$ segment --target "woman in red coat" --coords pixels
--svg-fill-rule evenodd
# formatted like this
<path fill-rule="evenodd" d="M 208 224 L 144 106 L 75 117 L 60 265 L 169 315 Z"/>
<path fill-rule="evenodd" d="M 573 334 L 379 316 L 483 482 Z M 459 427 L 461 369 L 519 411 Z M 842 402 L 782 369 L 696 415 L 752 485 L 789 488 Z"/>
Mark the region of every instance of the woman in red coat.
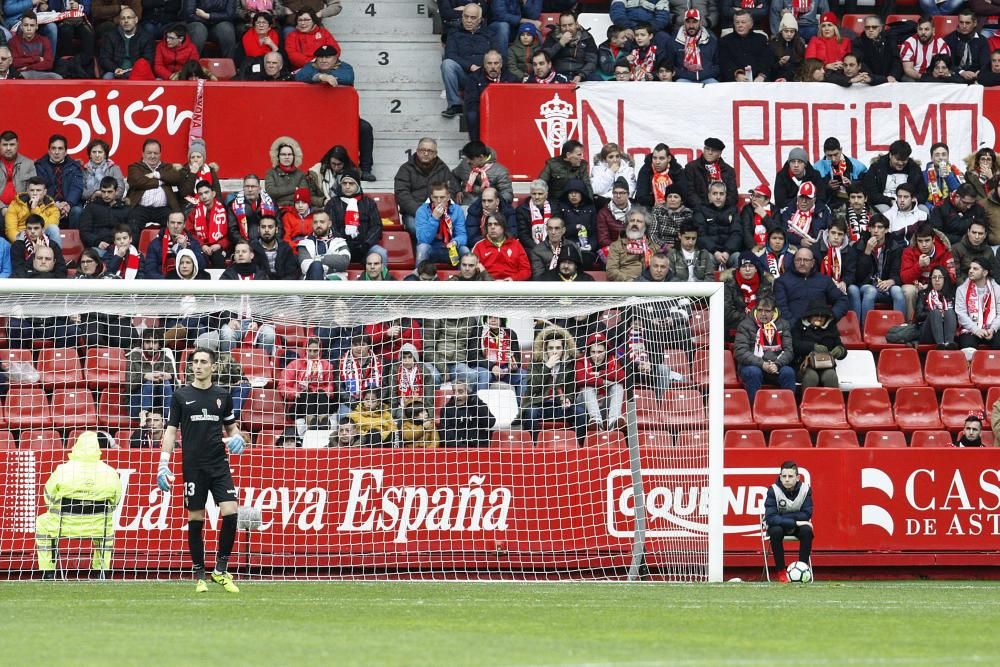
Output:
<path fill-rule="evenodd" d="M 155 50 L 154 73 L 158 79 L 177 80 L 179 72 L 189 60 L 198 60 L 199 56 L 198 50 L 188 39 L 186 27 L 180 23 L 171 26 L 165 31 L 163 40 L 158 43 Z"/>
<path fill-rule="evenodd" d="M 806 48 L 805 59 L 814 58 L 822 60 L 827 70 L 841 70 L 843 66 L 843 59 L 851 50 L 851 42 L 841 36 L 837 22 L 837 16 L 832 12 L 824 12 L 820 20 L 819 34 L 810 40 Z"/>
<path fill-rule="evenodd" d="M 295 359 L 284 368 L 279 386 L 280 391 L 296 421 L 296 430 L 301 437 L 309 427 L 321 427 L 327 425 L 327 416 L 336 414 L 336 407 L 334 377 L 334 368 L 331 362 L 322 358 L 319 338 L 312 337 L 307 340 L 306 357 Z"/>
<path fill-rule="evenodd" d="M 296 70 L 313 60 L 313 55 L 320 46 L 329 45 L 336 49 L 338 54 L 342 52 L 340 46 L 329 31 L 322 26 L 316 13 L 310 10 L 301 10 L 296 17 L 296 29 L 285 37 L 285 50 L 291 65 L 291 69 Z"/>
<path fill-rule="evenodd" d="M 590 423 L 595 428 L 599 430 L 606 424 L 609 430 L 624 428 L 625 424 L 622 414 L 624 371 L 616 358 L 608 353 L 605 334 L 597 333 L 588 337 L 586 353 L 576 361 L 576 383 Z M 607 415 L 606 422 L 602 418 L 602 401 Z"/>
<path fill-rule="evenodd" d="M 273 16 L 268 12 L 258 12 L 253 15 L 249 29 L 243 34 L 241 42 L 245 58 L 256 58 L 279 50 L 279 38 L 278 33 L 273 27 Z"/>

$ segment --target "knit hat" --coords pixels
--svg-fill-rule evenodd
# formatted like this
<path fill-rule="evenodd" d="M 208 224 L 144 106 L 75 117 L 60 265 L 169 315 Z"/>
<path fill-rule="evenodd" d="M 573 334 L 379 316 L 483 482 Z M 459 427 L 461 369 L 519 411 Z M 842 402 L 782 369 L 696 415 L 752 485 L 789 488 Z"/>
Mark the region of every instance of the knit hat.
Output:
<path fill-rule="evenodd" d="M 675 194 L 683 198 L 684 194 L 683 190 L 677 183 L 672 183 L 665 188 L 664 197 Z"/>
<path fill-rule="evenodd" d="M 201 139 L 195 139 L 190 143 L 189 147 L 188 158 L 191 154 L 196 152 L 201 154 L 203 158 L 207 161 L 207 154 L 205 141 Z"/>
<path fill-rule="evenodd" d="M 529 23 L 522 23 L 518 30 L 518 36 L 525 33 L 530 33 L 536 39 L 540 37 L 538 30 L 533 24 Z"/>
<path fill-rule="evenodd" d="M 813 199 L 816 197 L 816 189 L 814 184 L 810 181 L 805 181 L 800 185 L 798 192 L 798 197 L 803 197 Z"/>
<path fill-rule="evenodd" d="M 617 177 L 613 184 L 612 190 L 617 188 L 627 190 L 625 191 L 630 192 L 630 188 L 627 179 L 624 177 Z"/>
<path fill-rule="evenodd" d="M 809 162 L 808 155 L 803 148 L 793 148 L 789 153 L 788 157 L 788 161 L 797 160 L 807 163 Z"/>
<path fill-rule="evenodd" d="M 559 262 L 566 260 L 574 261 L 579 269 L 582 264 L 582 258 L 580 252 L 574 244 L 565 243 L 561 246 L 558 258 Z"/>
<path fill-rule="evenodd" d="M 793 29 L 798 30 L 798 24 L 793 14 L 789 12 L 782 15 L 782 17 L 779 23 L 779 30 L 790 28 Z"/>
<path fill-rule="evenodd" d="M 719 151 L 723 151 L 725 148 L 725 144 L 719 139 L 715 137 L 710 137 L 704 140 L 704 146 L 711 149 Z"/>
<path fill-rule="evenodd" d="M 360 173 L 355 169 L 348 168 L 343 171 L 340 177 L 341 182 L 346 179 L 349 179 L 355 182 L 360 189 L 361 184 L 361 180 Z"/>
<path fill-rule="evenodd" d="M 835 13 L 831 11 L 828 11 L 823 13 L 820 17 L 820 24 L 825 23 L 830 23 L 838 26 L 838 21 Z"/>
<path fill-rule="evenodd" d="M 300 187 L 295 190 L 294 197 L 294 202 L 302 202 L 311 204 L 311 195 L 310 190 L 306 187 Z"/>

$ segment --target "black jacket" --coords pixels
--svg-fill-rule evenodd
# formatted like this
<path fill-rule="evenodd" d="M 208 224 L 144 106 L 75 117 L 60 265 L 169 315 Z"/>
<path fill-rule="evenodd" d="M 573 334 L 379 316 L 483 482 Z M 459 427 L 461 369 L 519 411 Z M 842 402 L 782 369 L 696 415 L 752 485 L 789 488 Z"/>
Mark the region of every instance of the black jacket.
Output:
<path fill-rule="evenodd" d="M 795 355 L 795 364 L 800 365 L 804 358 L 815 351 L 816 346 L 820 345 L 825 346 L 829 353 L 836 348 L 842 348 L 834 354 L 834 358 L 838 358 L 840 352 L 845 352 L 838 329 L 830 308 L 824 304 L 817 304 L 813 303 L 805 312 L 802 319 L 792 327 L 793 347 Z M 825 326 L 819 327 L 814 327 L 806 321 L 809 314 L 822 314 L 828 318 Z"/>
<path fill-rule="evenodd" d="M 14 242 L 11 248 L 12 277 L 19 278 L 35 277 L 36 275 L 33 269 L 32 262 L 25 254 L 26 246 L 24 238 Z M 65 278 L 68 274 L 65 260 L 59 245 L 50 241 L 48 246 L 52 248 L 54 255 L 54 262 L 51 277 L 56 278 Z"/>
<path fill-rule="evenodd" d="M 747 202 L 739 212 L 739 219 L 742 236 L 742 249 L 749 250 L 755 247 L 754 238 L 756 225 L 754 208 L 750 202 Z M 774 206 L 769 204 L 768 208 L 769 212 L 761 221 L 768 233 L 774 226 L 782 224 L 779 212 Z"/>
<path fill-rule="evenodd" d="M 651 164 L 652 156 L 650 152 L 646 157 L 637 175 L 637 184 L 634 198 L 636 203 L 651 209 L 654 205 L 654 197 L 652 189 L 652 178 L 653 170 Z M 685 203 L 689 203 L 690 197 L 689 183 L 685 171 L 674 157 L 668 169 L 668 174 L 675 185 L 682 190 Z"/>
<path fill-rule="evenodd" d="M 868 198 L 868 206 L 873 207 L 880 205 L 893 206 L 894 198 L 886 197 L 883 193 L 890 173 L 899 173 L 891 168 L 888 154 L 883 154 L 874 161 L 863 177 L 862 184 Z M 926 202 L 928 198 L 928 190 L 919 164 L 910 157 L 902 173 L 906 174 L 906 182 L 915 187 L 916 189 L 918 203 Z"/>
<path fill-rule="evenodd" d="M 774 54 L 768 43 L 768 38 L 759 33 L 752 32 L 745 36 L 741 36 L 733 32 L 719 39 L 719 53 L 720 81 L 730 82 L 735 80 L 734 71 L 750 65 L 754 79 L 760 75 L 768 76 L 773 68 L 775 63 Z"/>
<path fill-rule="evenodd" d="M 530 197 L 523 200 L 515 210 L 517 226 L 517 237 L 521 243 L 526 252 L 530 254 L 531 249 L 536 245 L 531 229 L 532 225 L 530 205 L 531 201 Z M 559 216 L 560 205 L 557 201 L 549 200 L 549 205 L 552 216 Z"/>
<path fill-rule="evenodd" d="M 445 447 L 484 447 L 490 445 L 490 431 L 494 423 L 494 419 L 486 404 L 476 394 L 469 394 L 465 406 L 457 406 L 454 397 L 450 398 L 442 409 L 439 432 L 441 436 L 441 444 Z"/>
<path fill-rule="evenodd" d="M 146 30 L 139 28 L 131 38 L 126 40 L 120 27 L 106 33 L 101 40 L 99 56 L 99 63 L 102 74 L 111 73 L 123 66 L 126 54 L 126 42 L 128 42 L 129 52 L 129 58 L 133 63 L 140 58 L 146 59 L 151 67 L 154 63 L 155 43 Z"/>
<path fill-rule="evenodd" d="M 259 239 L 251 243 L 251 247 L 254 252 L 254 260 L 259 268 L 268 275 L 269 279 L 276 280 L 297 280 L 301 277 L 300 266 L 293 248 L 286 242 L 280 239 L 277 240 L 277 253 L 275 261 L 275 271 L 271 271 L 267 257 L 267 253 Z"/>
<path fill-rule="evenodd" d="M 893 77 L 900 81 L 903 73 L 898 44 L 889 32 L 883 32 L 878 40 L 872 40 L 863 34 L 854 40 L 852 44 L 852 52 L 857 54 L 873 75 L 880 77 Z"/>
<path fill-rule="evenodd" d="M 799 186 L 789 173 L 789 163 L 787 160 L 776 175 L 774 181 L 774 202 L 777 208 L 781 209 L 790 204 L 794 204 L 799 190 Z M 799 180 L 812 182 L 816 187 L 816 203 L 827 203 L 827 182 L 812 165 L 807 162 L 804 176 Z"/>
<path fill-rule="evenodd" d="M 541 50 L 546 52 L 552 59 L 554 70 L 570 79 L 576 76 L 581 76 L 582 80 L 586 80 L 596 71 L 598 62 L 598 49 L 594 39 L 587 30 L 580 28 L 576 40 L 570 42 L 564 46 L 559 41 L 560 32 L 557 28 L 552 30 L 542 44 Z"/>
<path fill-rule="evenodd" d="M 478 113 L 480 108 L 482 94 L 488 86 L 494 83 L 487 78 L 484 70 L 481 68 L 467 76 L 463 91 L 463 97 L 466 114 L 474 113 Z M 520 79 L 504 69 L 501 73 L 498 83 L 520 83 Z"/>
<path fill-rule="evenodd" d="M 362 194 L 358 202 L 359 228 L 356 236 L 352 238 L 345 233 L 345 215 L 348 207 L 340 197 L 332 197 L 326 204 L 325 209 L 332 221 L 332 234 L 337 237 L 344 238 L 351 252 L 352 260 L 363 259 L 371 247 L 379 243 L 383 232 L 383 227 L 377 204 L 374 200 Z"/>
<path fill-rule="evenodd" d="M 594 253 L 597 244 L 596 211 L 592 200 L 588 195 L 586 185 L 578 179 L 572 179 L 566 184 L 563 193 L 559 198 L 557 215 L 563 219 L 566 226 L 565 239 L 576 243 L 584 256 L 584 267 L 591 266 Z M 581 193 L 582 201 L 578 206 L 574 206 L 568 202 L 568 194 L 575 191 Z"/>
<path fill-rule="evenodd" d="M 246 279 L 246 277 L 252 275 L 254 280 L 268 280 L 269 276 L 268 272 L 260 267 L 257 263 L 252 262 L 248 264 L 232 264 L 224 270 L 219 279 L 222 280 L 237 280 Z"/>
<path fill-rule="evenodd" d="M 467 246 L 471 249 L 483 236 L 482 230 L 483 216 L 482 201 L 478 197 L 469 207 L 466 213 L 466 223 Z M 518 237 L 518 226 L 515 208 L 504 199 L 499 198 L 499 212 L 504 218 L 506 222 L 506 232 L 512 236 Z"/>
<path fill-rule="evenodd" d="M 959 242 L 966 233 L 972 222 L 981 222 L 989 230 L 989 224 L 985 210 L 978 202 L 966 211 L 958 211 L 949 199 L 931 210 L 928 221 L 934 228 L 945 233 L 952 244 Z"/>
<path fill-rule="evenodd" d="M 732 254 L 739 251 L 742 246 L 742 231 L 740 223 L 737 218 L 737 212 L 735 207 L 725 206 L 721 210 L 707 203 L 700 207 L 700 219 L 697 215 L 694 220 L 699 221 L 698 247 L 713 253 L 720 251 Z"/>
<path fill-rule="evenodd" d="M 894 280 L 896 285 L 900 285 L 900 272 L 901 258 L 903 247 L 894 241 L 887 238 L 884 252 L 886 253 L 881 272 L 878 271 L 874 256 L 865 254 L 865 242 L 859 241 L 855 246 L 857 252 L 855 284 L 860 285 L 872 284 L 877 280 Z"/>
<path fill-rule="evenodd" d="M 114 241 L 114 230 L 117 225 L 127 223 L 131 209 L 122 202 L 117 200 L 110 205 L 106 204 L 101 198 L 94 200 L 85 206 L 80 216 L 79 224 L 81 240 L 86 247 L 97 247 L 102 240 L 112 245 Z"/>
<path fill-rule="evenodd" d="M 703 155 L 687 163 L 684 170 L 688 185 L 689 191 L 688 195 L 685 199 L 690 207 L 695 208 L 708 202 L 708 188 L 710 183 L 705 161 Z M 723 181 L 727 187 L 726 205 L 736 207 L 738 198 L 738 191 L 735 170 L 720 157 L 717 162 L 721 169 Z"/>

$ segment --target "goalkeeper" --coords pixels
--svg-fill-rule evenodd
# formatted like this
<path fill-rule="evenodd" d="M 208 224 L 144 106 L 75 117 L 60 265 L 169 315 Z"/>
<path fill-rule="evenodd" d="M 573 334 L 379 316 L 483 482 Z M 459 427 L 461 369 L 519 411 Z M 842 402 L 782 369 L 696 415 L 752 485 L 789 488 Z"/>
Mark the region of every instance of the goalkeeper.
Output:
<path fill-rule="evenodd" d="M 217 359 L 216 352 L 203 348 L 198 348 L 192 353 L 188 363 L 194 380 L 175 390 L 171 402 L 168 425 L 163 436 L 157 483 L 162 491 L 169 494 L 174 477 L 169 466 L 179 427 L 183 436 L 182 462 L 183 488 L 189 523 L 188 542 L 197 592 L 207 592 L 203 531 L 207 496 L 209 492 L 220 509 L 222 521 L 216 564 L 209 578 L 229 592 L 238 593 L 239 589 L 226 569 L 235 544 L 237 529 L 237 493 L 230 470 L 226 448 L 232 455 L 241 453 L 245 445 L 234 412 L 232 400 L 228 389 L 212 383 Z M 228 436 L 226 445 L 222 436 L 223 425 Z"/>
<path fill-rule="evenodd" d="M 36 521 L 36 544 L 39 568 L 45 580 L 55 578 L 56 565 L 54 555 L 57 548 L 56 536 L 64 538 L 92 538 L 94 542 L 92 557 L 92 569 L 107 571 L 111 562 L 114 540 L 113 512 L 121 497 L 121 481 L 115 469 L 102 462 L 97 433 L 87 430 L 78 437 L 67 462 L 59 465 L 46 482 L 44 499 L 49 510 Z"/>

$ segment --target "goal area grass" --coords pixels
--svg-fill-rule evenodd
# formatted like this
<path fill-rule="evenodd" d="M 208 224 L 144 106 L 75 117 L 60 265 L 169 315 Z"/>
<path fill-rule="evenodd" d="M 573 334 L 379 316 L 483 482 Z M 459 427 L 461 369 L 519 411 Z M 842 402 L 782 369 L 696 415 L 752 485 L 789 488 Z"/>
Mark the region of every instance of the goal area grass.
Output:
<path fill-rule="evenodd" d="M 269 583 L 242 581 L 240 594 L 229 594 L 213 583 L 208 593 L 195 594 L 193 582 L 36 582 L 0 583 L 0 634 L 3 638 L 3 665 L 511 665 L 1000 665 L 1000 641 L 996 635 L 1000 606 L 996 583 L 947 581 L 897 582 L 819 582 L 807 585 L 771 584 L 671 585 L 667 584 L 387 582 L 369 583 Z"/>

